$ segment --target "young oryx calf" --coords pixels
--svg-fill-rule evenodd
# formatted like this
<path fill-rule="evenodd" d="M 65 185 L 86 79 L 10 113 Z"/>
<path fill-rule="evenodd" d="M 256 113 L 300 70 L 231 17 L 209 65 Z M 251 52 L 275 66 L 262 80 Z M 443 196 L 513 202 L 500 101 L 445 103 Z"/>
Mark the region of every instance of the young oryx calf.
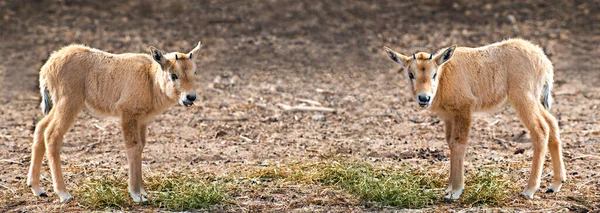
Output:
<path fill-rule="evenodd" d="M 85 108 L 96 114 L 120 117 L 122 130 L 129 167 L 129 192 L 135 202 L 142 202 L 147 200 L 142 196 L 146 193 L 142 185 L 141 153 L 146 143 L 146 126 L 148 121 L 175 103 L 187 106 L 192 105 L 196 98 L 194 91 L 194 75 L 196 71 L 195 61 L 201 47 L 200 43 L 189 53 L 172 52 L 165 55 L 155 47 L 150 47 L 151 55 L 126 53 L 127 54 L 113 54 L 80 45 L 70 45 L 54 53 L 42 67 L 40 73 L 40 87 L 42 98 L 41 108 L 46 115 L 36 126 L 32 148 L 31 163 L 28 176 L 28 183 L 36 196 L 47 197 L 46 193 L 40 186 L 39 180 L 42 161 L 45 150 L 47 154 L 55 192 L 64 204 L 72 199 L 65 186 L 61 170 L 60 151 L 64 134 L 69 130 L 80 111 Z"/>
<path fill-rule="evenodd" d="M 454 46 L 445 49 L 434 55 L 421 52 L 408 57 L 395 52 L 385 46 L 385 50 L 390 59 L 401 65 L 407 73 L 410 83 L 411 92 L 421 107 L 429 108 L 444 120 L 446 141 L 450 148 L 451 169 L 446 199 L 458 199 L 464 188 L 464 157 L 470 130 L 472 116 L 474 112 L 499 110 L 510 103 L 515 109 L 522 123 L 529 129 L 533 143 L 534 152 L 532 168 L 527 186 L 521 195 L 530 200 L 539 186 L 547 146 L 551 154 L 554 172 L 554 180 L 546 192 L 558 192 L 566 177 L 562 156 L 561 143 L 557 121 L 548 111 L 551 104 L 550 94 L 553 83 L 553 66 L 540 47 L 521 39 L 511 39 L 505 41 L 477 48 L 458 47 Z"/>

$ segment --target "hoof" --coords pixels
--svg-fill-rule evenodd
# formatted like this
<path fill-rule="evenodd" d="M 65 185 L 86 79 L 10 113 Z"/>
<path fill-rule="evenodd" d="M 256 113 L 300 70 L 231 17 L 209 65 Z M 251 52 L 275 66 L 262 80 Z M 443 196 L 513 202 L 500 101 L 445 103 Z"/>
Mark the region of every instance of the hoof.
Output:
<path fill-rule="evenodd" d="M 559 192 L 562 186 L 562 183 L 555 183 L 551 184 L 548 188 L 546 192 L 547 193 Z"/>
<path fill-rule="evenodd" d="M 130 195 L 132 198 L 134 202 L 139 203 L 147 202 L 147 199 L 142 195 L 139 196 L 133 193 L 130 193 Z"/>
<path fill-rule="evenodd" d="M 73 200 L 73 196 L 72 196 L 68 193 L 57 193 L 59 194 L 60 202 L 64 204 L 71 202 Z"/>
<path fill-rule="evenodd" d="M 520 196 L 524 198 L 525 199 L 529 200 L 534 198 L 534 195 L 537 190 L 537 188 L 532 188 L 530 189 L 525 189 L 521 192 Z"/>
<path fill-rule="evenodd" d="M 71 197 L 66 198 L 63 200 L 61 200 L 62 205 L 63 204 L 66 204 L 72 201 L 73 199 L 72 195 Z"/>
<path fill-rule="evenodd" d="M 48 197 L 48 195 L 46 193 L 41 187 L 37 186 L 38 187 L 31 187 L 31 189 L 33 193 L 35 196 L 44 197 Z"/>
<path fill-rule="evenodd" d="M 448 192 L 445 196 L 444 198 L 447 200 L 454 200 L 459 199 L 463 191 L 463 189 L 459 189 L 461 190 L 457 190 L 452 192 Z"/>
<path fill-rule="evenodd" d="M 445 199 L 451 201 L 458 199 L 460 196 L 456 196 L 456 195 L 451 193 L 447 193 L 444 198 Z"/>
<path fill-rule="evenodd" d="M 533 195 L 528 195 L 524 193 L 521 193 L 520 196 L 521 197 L 527 200 L 529 200 L 533 199 Z"/>

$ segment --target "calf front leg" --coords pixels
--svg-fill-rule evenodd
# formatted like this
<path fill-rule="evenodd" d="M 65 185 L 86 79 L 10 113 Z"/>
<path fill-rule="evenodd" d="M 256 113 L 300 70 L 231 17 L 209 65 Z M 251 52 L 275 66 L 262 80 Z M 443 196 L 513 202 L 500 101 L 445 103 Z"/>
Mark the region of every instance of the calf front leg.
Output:
<path fill-rule="evenodd" d="M 134 202 L 143 202 L 147 201 L 141 193 L 142 184 L 141 165 L 141 155 L 143 147 L 142 139 L 140 135 L 140 126 L 136 116 L 131 114 L 125 114 L 122 118 L 122 130 L 126 149 L 126 153 L 129 167 L 128 175 L 129 173 L 129 192 Z"/>
<path fill-rule="evenodd" d="M 145 123 L 141 123 L 139 129 L 142 146 L 142 149 L 141 151 L 142 153 L 146 145 L 147 128 L 147 124 Z M 140 190 L 141 195 L 143 196 L 147 195 L 147 193 L 144 186 L 143 175 L 143 174 L 144 173 L 140 172 L 141 179 L 140 180 L 141 189 Z M 140 158 L 141 160 L 141 157 Z M 141 169 L 141 166 L 140 167 Z"/>
<path fill-rule="evenodd" d="M 470 113 L 465 113 L 454 117 L 452 129 L 452 136 L 450 144 L 451 153 L 450 157 L 451 159 L 451 163 L 450 184 L 451 190 L 446 194 L 445 198 L 453 200 L 459 198 L 462 193 L 464 189 L 464 159 L 466 151 L 468 138 L 469 137 L 471 122 L 471 117 Z"/>
<path fill-rule="evenodd" d="M 444 119 L 444 123 L 445 127 L 444 126 L 445 135 L 445 139 L 449 147 L 451 146 L 452 134 L 452 129 L 454 120 L 452 119 Z M 445 191 L 447 193 L 451 192 L 452 190 L 452 176 L 449 177 L 449 182 L 448 186 Z M 453 169 L 452 164 L 450 164 L 451 168 L 451 172 Z"/>

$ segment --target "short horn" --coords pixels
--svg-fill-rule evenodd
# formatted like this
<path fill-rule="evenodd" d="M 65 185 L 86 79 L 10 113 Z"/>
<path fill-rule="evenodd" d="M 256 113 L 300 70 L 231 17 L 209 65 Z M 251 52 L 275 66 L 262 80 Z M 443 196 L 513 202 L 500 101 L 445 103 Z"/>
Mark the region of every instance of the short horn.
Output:
<path fill-rule="evenodd" d="M 432 58 L 432 54 L 430 54 L 429 60 L 433 59 Z"/>
<path fill-rule="evenodd" d="M 416 55 L 414 54 L 413 54 L 413 59 L 417 60 L 416 59 Z"/>

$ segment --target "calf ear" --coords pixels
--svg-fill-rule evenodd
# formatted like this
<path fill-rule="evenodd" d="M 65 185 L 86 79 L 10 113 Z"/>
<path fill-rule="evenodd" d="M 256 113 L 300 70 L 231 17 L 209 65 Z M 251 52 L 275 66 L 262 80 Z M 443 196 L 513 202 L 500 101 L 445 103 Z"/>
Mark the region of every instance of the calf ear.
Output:
<path fill-rule="evenodd" d="M 193 60 L 195 60 L 199 54 L 199 52 L 201 48 L 202 45 L 200 40 L 197 45 L 193 50 L 188 53 L 188 57 Z"/>
<path fill-rule="evenodd" d="M 163 65 L 165 64 L 167 60 L 166 59 L 162 53 L 161 51 L 156 48 L 152 46 L 150 46 L 150 53 L 153 59 L 160 64 Z"/>
<path fill-rule="evenodd" d="M 396 52 L 385 46 L 384 45 L 384 49 L 388 57 L 393 61 L 399 64 L 404 67 L 405 66 L 407 65 L 410 58 Z"/>
<path fill-rule="evenodd" d="M 453 46 L 449 47 L 442 52 L 437 54 L 434 58 L 434 59 L 438 66 L 440 66 L 445 63 L 452 58 L 453 55 L 457 47 L 457 46 L 455 43 Z"/>

